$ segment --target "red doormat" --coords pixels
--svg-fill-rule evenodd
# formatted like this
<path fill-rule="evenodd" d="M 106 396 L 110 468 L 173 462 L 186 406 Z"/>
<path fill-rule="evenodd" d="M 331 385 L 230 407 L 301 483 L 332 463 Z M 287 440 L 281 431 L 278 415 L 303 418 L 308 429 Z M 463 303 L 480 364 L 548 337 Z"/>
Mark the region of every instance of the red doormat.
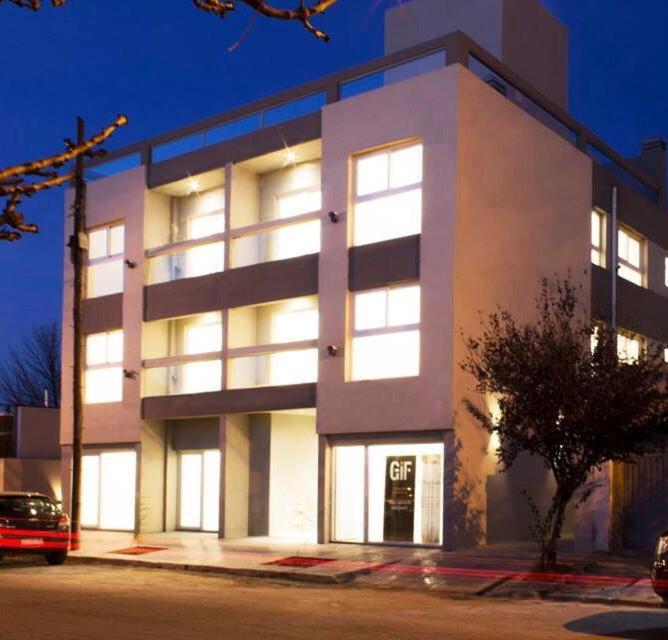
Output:
<path fill-rule="evenodd" d="M 335 559 L 311 557 L 292 556 L 279 559 L 265 564 L 291 567 L 306 568 L 328 563 L 335 561 Z"/>
<path fill-rule="evenodd" d="M 168 549 L 163 547 L 141 546 L 135 546 L 110 552 L 110 553 L 128 555 L 141 555 L 150 553 L 158 551 L 166 550 Z"/>

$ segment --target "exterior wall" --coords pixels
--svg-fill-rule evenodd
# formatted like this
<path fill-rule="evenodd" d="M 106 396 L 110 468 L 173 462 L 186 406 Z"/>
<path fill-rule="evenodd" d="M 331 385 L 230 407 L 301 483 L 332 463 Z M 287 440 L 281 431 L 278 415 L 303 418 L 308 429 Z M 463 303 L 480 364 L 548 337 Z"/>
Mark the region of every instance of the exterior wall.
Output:
<path fill-rule="evenodd" d="M 323 224 L 319 276 L 320 330 L 320 362 L 318 388 L 318 432 L 322 434 L 443 429 L 448 424 L 451 408 L 448 391 L 451 377 L 452 260 L 456 170 L 458 69 L 450 67 L 326 107 L 323 111 L 323 207 L 325 211 L 350 212 L 349 191 L 350 157 L 361 151 L 413 138 L 422 138 L 424 145 L 423 210 L 420 262 L 422 295 L 421 342 L 421 371 L 419 377 L 393 380 L 346 382 L 346 353 L 332 357 L 327 355 L 327 345 L 347 346 L 349 314 L 342 311 L 348 306 L 348 274 L 346 268 L 350 239 L 345 228 L 351 226 L 345 214 L 339 224 Z"/>
<path fill-rule="evenodd" d="M 231 415 L 221 418 L 220 446 L 222 455 L 221 470 L 221 513 L 220 536 L 228 538 L 244 537 L 248 535 L 248 526 L 250 441 L 249 432 L 250 428 L 249 415 Z"/>
<path fill-rule="evenodd" d="M 500 306 L 509 310 L 518 321 L 531 321 L 535 311 L 534 300 L 542 278 L 571 273 L 574 280 L 582 286 L 582 300 L 586 306 L 590 301 L 589 234 L 592 187 L 591 161 L 572 146 L 544 127 L 467 71 L 461 70 L 459 89 L 457 215 L 454 238 L 453 332 L 477 335 L 481 312 L 485 316 Z M 454 423 L 458 451 L 456 494 L 467 506 L 459 533 L 464 542 L 472 542 L 470 535 L 484 530 L 485 494 L 485 475 L 495 474 L 495 457 L 488 454 L 488 436 L 467 413 L 462 403 L 465 398 L 475 399 L 473 380 L 458 367 L 465 356 L 463 340 L 455 337 L 452 359 Z"/>
<path fill-rule="evenodd" d="M 17 458 L 24 458 L 54 460 L 60 460 L 59 430 L 60 410 L 54 409 L 31 407 L 17 407 L 15 435 L 15 454 Z"/>
<path fill-rule="evenodd" d="M 273 537 L 296 538 L 314 542 L 317 528 L 317 509 L 318 441 L 315 429 L 315 421 L 313 417 L 287 413 L 276 413 L 271 416 L 269 501 L 269 535 Z"/>
<path fill-rule="evenodd" d="M 141 441 L 141 460 L 138 466 L 139 476 L 139 532 L 144 533 L 150 533 L 162 531 L 165 526 L 165 515 L 164 511 L 166 474 L 165 462 L 166 430 L 164 423 L 158 422 L 154 423 L 146 423 L 142 430 Z"/>
<path fill-rule="evenodd" d="M 124 333 L 124 350 L 123 367 L 128 370 L 139 372 L 141 368 L 141 353 L 142 301 L 144 272 L 143 255 L 143 224 L 145 209 L 145 194 L 146 174 L 144 168 L 139 168 L 91 183 L 88 188 L 87 223 L 89 228 L 121 220 L 125 223 L 125 258 L 136 263 L 136 269 L 125 268 L 122 310 L 122 326 Z M 138 374 L 135 378 L 123 378 L 123 403 L 84 405 L 85 444 L 107 444 L 135 442 L 140 441 L 140 382 Z M 60 445 L 69 445 L 72 441 L 72 322 L 71 318 L 72 298 L 72 269 L 67 253 L 65 259 L 65 281 L 63 307 L 61 423 Z M 65 239 L 70 236 L 72 229 L 72 217 L 68 214 L 65 227 Z"/>
<path fill-rule="evenodd" d="M 414 0 L 386 12 L 385 37 L 385 54 L 392 53 L 455 31 L 462 31 L 503 62 L 563 109 L 568 109 L 568 31 L 539 0 Z"/>
<path fill-rule="evenodd" d="M 45 494 L 57 500 L 62 498 L 60 473 L 61 467 L 59 460 L 26 459 L 0 459 L 0 491 L 31 491 Z"/>

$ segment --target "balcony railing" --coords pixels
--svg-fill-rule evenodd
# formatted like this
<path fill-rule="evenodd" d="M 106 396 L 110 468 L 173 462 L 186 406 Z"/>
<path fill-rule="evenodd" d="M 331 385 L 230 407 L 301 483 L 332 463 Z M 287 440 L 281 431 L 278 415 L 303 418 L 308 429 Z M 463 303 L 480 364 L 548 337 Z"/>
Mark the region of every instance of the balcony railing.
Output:
<path fill-rule="evenodd" d="M 665 206 L 665 186 L 652 179 L 633 162 L 623 157 L 505 65 L 461 32 L 456 32 L 325 77 L 165 134 L 110 153 L 104 160 L 93 160 L 88 165 L 89 177 L 112 175 L 138 165 L 150 165 L 282 122 L 317 112 L 323 106 L 445 66 L 460 64 L 481 76 L 534 117 L 557 131 L 584 153 L 588 153 L 594 161 L 609 165 L 619 177 L 644 193 L 652 201 Z"/>

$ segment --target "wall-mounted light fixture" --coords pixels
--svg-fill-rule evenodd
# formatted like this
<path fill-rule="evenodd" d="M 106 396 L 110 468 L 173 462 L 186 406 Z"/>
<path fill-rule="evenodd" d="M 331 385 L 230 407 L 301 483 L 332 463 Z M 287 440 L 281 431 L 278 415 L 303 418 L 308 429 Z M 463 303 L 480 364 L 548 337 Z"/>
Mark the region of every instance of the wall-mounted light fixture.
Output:
<path fill-rule="evenodd" d="M 123 374 L 125 378 L 130 379 L 136 379 L 138 375 L 138 372 L 134 370 L 123 369 Z"/>
<path fill-rule="evenodd" d="M 126 266 L 131 269 L 132 269 L 136 268 L 137 264 L 133 261 L 129 259 L 126 259 L 125 262 Z"/>
<path fill-rule="evenodd" d="M 339 222 L 340 220 L 340 214 L 334 211 L 330 211 L 328 215 L 330 222 L 335 224 Z"/>
<path fill-rule="evenodd" d="M 337 356 L 339 351 L 339 347 L 335 345 L 328 345 L 327 347 L 327 351 L 330 356 Z"/>

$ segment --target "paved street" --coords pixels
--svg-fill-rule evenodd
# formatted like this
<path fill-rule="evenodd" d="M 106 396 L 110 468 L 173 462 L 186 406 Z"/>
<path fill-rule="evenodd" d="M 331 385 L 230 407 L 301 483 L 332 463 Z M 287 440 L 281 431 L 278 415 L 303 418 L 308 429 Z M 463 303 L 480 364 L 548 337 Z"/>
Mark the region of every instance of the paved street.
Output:
<path fill-rule="evenodd" d="M 450 599 L 437 592 L 399 589 L 295 585 L 172 571 L 70 564 L 52 569 L 36 561 L 5 559 L 0 566 L 0 638 L 11 640 L 42 638 L 101 640 L 121 638 L 144 639 L 225 638 L 236 639 L 294 639 L 391 638 L 395 640 L 419 638 L 448 639 L 496 639 L 627 638 L 633 640 L 665 640 L 668 636 L 668 611 L 533 601 L 514 602 L 504 600 Z"/>

